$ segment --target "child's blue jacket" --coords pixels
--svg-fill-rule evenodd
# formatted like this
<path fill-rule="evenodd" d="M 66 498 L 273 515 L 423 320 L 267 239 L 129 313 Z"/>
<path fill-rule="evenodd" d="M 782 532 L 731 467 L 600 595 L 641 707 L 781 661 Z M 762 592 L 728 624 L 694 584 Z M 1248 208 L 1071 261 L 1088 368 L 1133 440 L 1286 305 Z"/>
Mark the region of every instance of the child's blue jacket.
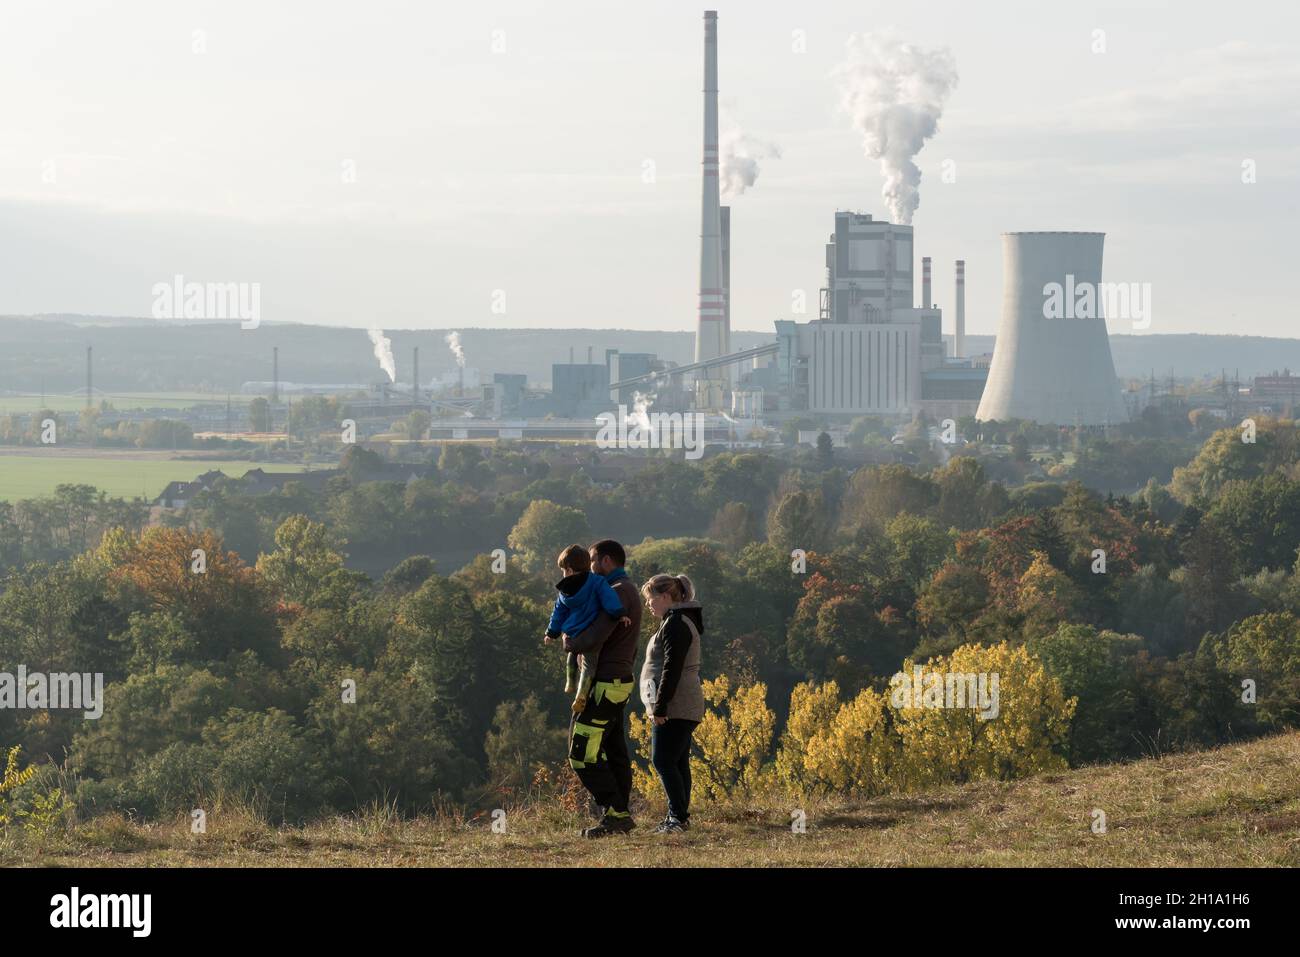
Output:
<path fill-rule="evenodd" d="M 548 636 L 557 637 L 563 632 L 572 636 L 581 633 L 593 623 L 602 607 L 611 617 L 620 618 L 626 614 L 622 602 L 603 576 L 589 572 L 567 576 L 556 584 L 558 594 L 547 630 Z"/>

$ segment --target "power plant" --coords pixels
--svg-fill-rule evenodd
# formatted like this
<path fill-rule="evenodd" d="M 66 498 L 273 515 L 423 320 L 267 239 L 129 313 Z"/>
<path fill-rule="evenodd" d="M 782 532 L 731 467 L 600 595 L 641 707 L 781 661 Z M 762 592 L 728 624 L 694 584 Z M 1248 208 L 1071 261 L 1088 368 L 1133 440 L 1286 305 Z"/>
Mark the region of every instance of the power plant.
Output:
<path fill-rule="evenodd" d="M 731 352 L 733 229 L 741 222 L 721 200 L 723 164 L 719 134 L 718 15 L 704 12 L 703 115 L 698 290 L 693 361 L 678 365 L 653 354 L 606 348 L 602 363 L 589 346 L 585 364 L 569 349 L 568 362 L 553 363 L 549 392 L 516 372 L 494 372 L 490 381 L 467 383 L 458 332 L 447 337 L 459 366 L 446 382 L 420 382 L 418 352 L 413 355 L 414 381 L 409 391 L 396 385 L 391 369 L 374 404 L 381 419 L 404 394 L 434 413 L 433 437 L 448 431 L 452 439 L 593 431 L 595 418 L 618 406 L 671 413 L 695 410 L 709 418 L 712 440 L 733 441 L 771 422 L 811 415 L 829 423 L 868 415 L 899 424 L 922 416 L 933 421 L 973 416 L 983 420 L 1019 418 L 1066 425 L 1103 426 L 1125 418 L 1103 318 L 1044 319 L 1044 286 L 1050 282 L 1100 284 L 1102 233 L 1033 232 L 1004 234 L 1004 305 L 993 358 L 966 355 L 966 259 L 953 260 L 950 347 L 945 341 L 944 309 L 935 301 L 933 258 L 922 257 L 919 291 L 914 268 L 916 239 L 910 212 L 917 207 L 920 170 L 907 173 L 907 203 L 888 202 L 895 222 L 856 210 L 835 211 L 832 231 L 819 252 L 826 269 L 815 318 L 777 318 L 774 342 Z M 931 103 L 912 119 L 933 123 L 938 115 Z M 860 101 L 871 116 L 879 104 Z M 271 395 L 282 390 L 276 373 Z"/>
<path fill-rule="evenodd" d="M 1044 232 L 1003 233 L 1003 307 L 989 376 L 976 416 L 981 420 L 1031 419 L 1044 424 L 1096 426 L 1115 424 L 1125 419 L 1100 300 L 1104 233 L 1092 232 Z M 1065 310 L 1063 315 L 1051 316 L 1048 306 L 1051 289 L 1059 290 Z M 1092 303 L 1090 308 L 1074 310 L 1077 290 L 1079 303 Z"/>

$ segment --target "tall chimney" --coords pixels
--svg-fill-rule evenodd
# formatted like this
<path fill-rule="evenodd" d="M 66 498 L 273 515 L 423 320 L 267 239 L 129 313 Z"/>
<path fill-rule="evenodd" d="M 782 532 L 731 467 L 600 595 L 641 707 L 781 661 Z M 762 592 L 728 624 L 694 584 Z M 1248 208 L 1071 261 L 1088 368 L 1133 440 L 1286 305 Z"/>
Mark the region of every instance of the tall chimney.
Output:
<path fill-rule="evenodd" d="M 964 343 L 965 321 L 964 309 L 965 305 L 965 260 L 957 260 L 955 267 L 955 317 L 954 358 L 965 358 L 965 347 Z"/>
<path fill-rule="evenodd" d="M 922 308 L 927 309 L 932 308 L 931 282 L 931 257 L 923 257 L 922 262 L 923 271 L 922 284 Z"/>
<path fill-rule="evenodd" d="M 722 281 L 723 301 L 723 337 L 722 342 L 724 355 L 730 352 L 730 258 L 731 247 L 730 236 L 730 206 L 720 206 L 720 261 Z"/>
<path fill-rule="evenodd" d="M 717 11 L 704 11 L 704 123 L 700 278 L 695 361 L 702 361 L 722 355 L 725 348 L 725 328 L 726 318 L 722 268 L 719 163 L 717 64 Z"/>
<path fill-rule="evenodd" d="M 416 345 L 413 349 L 413 388 L 412 392 L 414 401 L 418 403 L 419 399 L 420 378 L 419 377 L 419 349 Z"/>
<path fill-rule="evenodd" d="M 86 401 L 85 405 L 87 409 L 91 409 L 93 402 L 93 370 L 92 359 L 93 347 L 88 345 L 86 353 Z"/>
<path fill-rule="evenodd" d="M 278 346 L 273 347 L 273 378 L 271 398 L 272 402 L 278 402 Z"/>

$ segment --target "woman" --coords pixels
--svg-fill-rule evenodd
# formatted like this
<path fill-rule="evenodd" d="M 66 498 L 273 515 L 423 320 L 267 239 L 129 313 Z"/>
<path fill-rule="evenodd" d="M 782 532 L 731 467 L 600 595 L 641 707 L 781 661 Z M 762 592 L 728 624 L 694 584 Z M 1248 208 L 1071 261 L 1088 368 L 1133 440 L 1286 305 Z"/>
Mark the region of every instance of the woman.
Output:
<path fill-rule="evenodd" d="M 688 577 L 659 574 L 643 584 L 642 594 L 651 613 L 663 623 L 650 641 L 641 675 L 642 698 L 652 719 L 651 761 L 662 782 L 668 802 L 668 815 L 656 833 L 678 833 L 689 828 L 690 777 L 689 754 L 693 731 L 705 714 L 705 704 L 700 679 L 702 608 L 695 598 L 693 585 Z"/>

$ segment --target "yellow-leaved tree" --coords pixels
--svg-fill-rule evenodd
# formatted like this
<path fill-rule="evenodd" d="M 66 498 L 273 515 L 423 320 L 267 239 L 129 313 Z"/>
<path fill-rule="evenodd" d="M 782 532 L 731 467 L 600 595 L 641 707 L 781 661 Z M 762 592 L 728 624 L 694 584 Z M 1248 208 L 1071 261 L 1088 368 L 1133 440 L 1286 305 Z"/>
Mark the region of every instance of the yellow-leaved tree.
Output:
<path fill-rule="evenodd" d="M 766 704 L 767 686 L 761 682 L 730 692 L 730 680 L 723 674 L 716 679 L 702 683 L 705 700 L 712 706 L 696 729 L 694 737 L 700 760 L 693 764 L 693 782 L 698 782 L 704 794 L 716 801 L 732 796 L 747 797 L 763 791 L 767 784 L 764 763 L 769 757 L 776 724 L 775 714 Z"/>
<path fill-rule="evenodd" d="M 867 796 L 894 790 L 893 779 L 899 763 L 899 740 L 891 725 L 891 718 L 885 697 L 868 687 L 851 701 L 840 706 L 828 723 L 808 740 L 804 763 L 810 778 L 823 788 L 840 793 L 852 793 Z"/>
<path fill-rule="evenodd" d="M 923 688 L 911 688 L 895 680 L 888 694 L 890 714 L 902 747 L 899 783 L 910 789 L 989 778 L 1003 780 L 1066 767 L 1066 742 L 1077 699 L 1066 697 L 1058 680 L 1048 674 L 1041 662 L 1023 647 L 1013 648 L 1004 642 L 993 646 L 963 645 L 946 658 L 941 656 L 922 665 Z M 915 665 L 908 659 L 900 673 L 914 684 Z"/>
<path fill-rule="evenodd" d="M 815 736 L 826 732 L 841 707 L 838 684 L 833 680 L 820 685 L 804 681 L 792 689 L 787 723 L 781 737 L 775 765 L 777 778 L 781 786 L 791 794 L 806 793 L 817 790 L 820 784 L 807 767 L 807 753 L 809 741 Z"/>
<path fill-rule="evenodd" d="M 25 769 L 20 768 L 20 758 L 21 746 L 13 746 L 8 750 L 6 760 L 0 776 L 0 826 L 6 826 L 11 823 L 11 813 L 9 809 L 9 794 L 29 781 L 35 773 L 35 766 L 30 766 Z"/>
<path fill-rule="evenodd" d="M 631 740 L 645 763 L 633 760 L 632 764 L 634 789 L 649 801 L 660 804 L 665 800 L 663 790 L 654 771 L 649 765 L 651 753 L 651 720 L 640 713 L 633 712 L 628 717 L 628 730 Z"/>

